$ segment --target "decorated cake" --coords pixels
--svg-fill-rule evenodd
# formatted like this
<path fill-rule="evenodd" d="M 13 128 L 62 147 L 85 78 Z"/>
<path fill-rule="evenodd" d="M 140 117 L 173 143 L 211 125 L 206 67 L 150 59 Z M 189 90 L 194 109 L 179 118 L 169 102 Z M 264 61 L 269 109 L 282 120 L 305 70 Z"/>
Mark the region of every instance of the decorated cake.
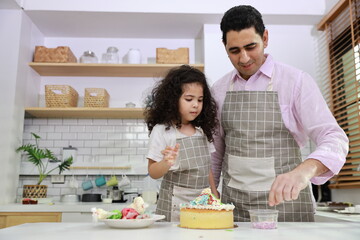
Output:
<path fill-rule="evenodd" d="M 180 207 L 180 227 L 186 228 L 199 229 L 219 229 L 234 228 L 234 218 L 233 214 L 234 204 L 225 204 L 221 203 L 220 199 L 216 198 L 211 192 L 209 188 L 203 190 L 201 194 L 194 200 L 187 204 L 182 204 Z"/>

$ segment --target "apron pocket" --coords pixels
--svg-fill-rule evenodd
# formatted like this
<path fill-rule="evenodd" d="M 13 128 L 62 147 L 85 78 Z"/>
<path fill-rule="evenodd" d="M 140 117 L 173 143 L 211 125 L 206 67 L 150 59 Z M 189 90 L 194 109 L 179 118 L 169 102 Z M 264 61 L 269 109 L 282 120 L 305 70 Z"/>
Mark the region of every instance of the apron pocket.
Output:
<path fill-rule="evenodd" d="M 274 166 L 274 157 L 259 158 L 240 157 L 228 154 L 228 173 L 230 176 L 230 180 L 228 186 L 234 188 L 244 191 L 269 191 L 273 182 L 274 182 L 276 176 Z"/>
<path fill-rule="evenodd" d="M 177 186 L 173 186 L 172 206 L 171 207 L 171 222 L 179 222 L 180 220 L 180 204 L 184 203 L 188 203 L 193 200 L 198 196 L 200 195 L 203 189 L 194 189 L 181 187 Z"/>

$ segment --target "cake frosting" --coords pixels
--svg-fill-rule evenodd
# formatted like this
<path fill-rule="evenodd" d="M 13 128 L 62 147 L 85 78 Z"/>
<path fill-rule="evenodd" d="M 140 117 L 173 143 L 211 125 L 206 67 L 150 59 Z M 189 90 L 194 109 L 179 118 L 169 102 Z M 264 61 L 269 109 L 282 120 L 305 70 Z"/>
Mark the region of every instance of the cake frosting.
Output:
<path fill-rule="evenodd" d="M 210 188 L 205 188 L 201 193 L 201 194 L 189 203 L 183 204 L 180 205 L 180 208 L 202 209 L 219 210 L 224 210 L 229 211 L 234 209 L 236 207 L 232 204 L 227 204 L 221 203 L 221 200 L 217 198 L 213 193 L 212 195 Z"/>

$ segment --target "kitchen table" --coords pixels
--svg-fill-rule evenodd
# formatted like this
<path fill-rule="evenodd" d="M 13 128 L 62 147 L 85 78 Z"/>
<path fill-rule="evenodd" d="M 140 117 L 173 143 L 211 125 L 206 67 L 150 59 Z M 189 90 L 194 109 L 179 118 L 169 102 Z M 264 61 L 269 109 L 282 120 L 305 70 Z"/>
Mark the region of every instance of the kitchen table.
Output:
<path fill-rule="evenodd" d="M 236 223 L 237 227 L 233 229 L 223 230 L 204 230 L 186 229 L 178 227 L 176 223 L 166 223 L 158 222 L 146 228 L 136 229 L 121 229 L 111 228 L 100 222 L 98 223 L 29 223 L 3 229 L 0 229 L 0 240 L 17 240 L 21 239 L 32 240 L 75 240 L 84 239 L 89 240 L 112 239 L 125 239 L 160 240 L 164 239 L 179 240 L 190 240 L 194 239 L 215 240 L 230 240 L 234 239 L 259 240 L 317 240 L 321 239 L 330 240 L 337 240 L 342 239 L 351 240 L 360 239 L 360 223 L 348 222 L 318 223 L 278 223 L 278 228 L 272 230 L 252 229 L 250 223 Z"/>

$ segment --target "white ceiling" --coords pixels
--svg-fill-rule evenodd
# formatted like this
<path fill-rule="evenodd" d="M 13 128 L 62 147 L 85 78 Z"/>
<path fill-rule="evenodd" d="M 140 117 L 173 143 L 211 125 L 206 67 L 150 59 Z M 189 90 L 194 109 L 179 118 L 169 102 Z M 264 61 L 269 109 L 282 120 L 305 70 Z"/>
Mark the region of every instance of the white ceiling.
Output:
<path fill-rule="evenodd" d="M 12 0 L 0 0 L 0 9 L 20 9 L 20 7 L 17 3 L 16 1 Z"/>
<path fill-rule="evenodd" d="M 91 38 L 95 37 L 108 38 L 174 38 L 192 39 L 197 37 L 201 31 L 204 24 L 219 24 L 223 15 L 213 13 L 209 14 L 163 13 L 141 13 L 107 12 L 88 12 L 66 11 L 25 11 L 33 22 L 46 37 L 86 37 Z M 316 25 L 320 20 L 322 16 L 302 15 L 272 15 L 268 14 L 264 16 L 264 21 L 269 25 L 275 24 L 296 25 Z"/>

